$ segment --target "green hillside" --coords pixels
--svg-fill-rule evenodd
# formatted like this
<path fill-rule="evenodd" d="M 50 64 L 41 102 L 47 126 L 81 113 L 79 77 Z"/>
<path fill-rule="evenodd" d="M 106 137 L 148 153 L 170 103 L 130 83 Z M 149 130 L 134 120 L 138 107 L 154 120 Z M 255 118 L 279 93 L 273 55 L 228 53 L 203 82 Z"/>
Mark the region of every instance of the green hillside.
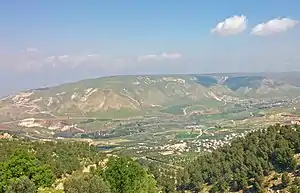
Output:
<path fill-rule="evenodd" d="M 285 95 L 296 95 L 300 93 L 299 88 L 288 81 L 284 83 L 282 77 L 272 77 L 255 75 L 249 76 L 242 75 L 238 76 L 225 76 L 221 75 L 195 75 L 137 76 L 117 76 L 85 80 L 74 83 L 66 84 L 55 87 L 32 90 L 19 93 L 1 100 L 0 105 L 0 112 L 2 119 L 34 117 L 43 114 L 50 117 L 57 116 L 80 116 L 91 113 L 97 117 L 97 113 L 106 112 L 122 109 L 128 109 L 127 117 L 132 116 L 130 112 L 134 115 L 142 115 L 149 110 L 163 107 L 174 106 L 174 104 L 188 104 L 201 103 L 201 101 L 216 100 L 228 101 L 255 98 L 283 97 Z M 116 118 L 113 113 L 110 118 Z"/>
<path fill-rule="evenodd" d="M 199 122 L 208 127 L 212 124 L 223 124 L 229 126 L 225 121 L 246 120 L 253 118 L 261 111 L 273 111 L 275 107 L 284 112 L 291 112 L 291 109 L 300 107 L 297 98 L 300 93 L 300 87 L 294 83 L 298 74 L 278 73 L 280 74 L 216 74 L 194 75 L 167 75 L 117 76 L 92 79 L 46 88 L 35 89 L 22 92 L 7 97 L 0 100 L 0 129 L 6 130 L 37 138 L 69 137 L 80 136 L 80 132 L 87 136 L 91 136 L 90 132 L 105 131 L 116 137 L 121 133 L 131 135 L 127 126 L 120 133 L 121 125 L 137 124 L 147 119 L 152 120 L 160 118 L 159 124 L 170 125 L 167 127 L 173 127 L 170 123 L 176 119 L 179 127 L 193 121 Z M 148 124 L 153 125 L 151 120 Z"/>
<path fill-rule="evenodd" d="M 121 152 L 112 154 L 100 153 L 100 148 L 86 143 L 61 141 L 51 142 L 32 141 L 16 138 L 8 140 L 0 140 L 0 150 L 1 154 L 0 167 L 0 192 L 20 192 L 25 193 L 42 192 L 79 193 L 83 192 L 126 193 L 134 192 L 143 193 L 154 193 L 163 192 L 167 193 L 184 192 L 257 192 L 282 191 L 298 193 L 300 186 L 300 161 L 299 157 L 300 149 L 300 126 L 284 126 L 276 125 L 250 133 L 244 137 L 232 140 L 230 145 L 226 145 L 211 152 L 204 153 L 198 153 L 194 159 L 183 159 L 180 164 L 172 164 L 159 158 L 147 156 L 146 158 L 138 157 L 129 158 Z"/>

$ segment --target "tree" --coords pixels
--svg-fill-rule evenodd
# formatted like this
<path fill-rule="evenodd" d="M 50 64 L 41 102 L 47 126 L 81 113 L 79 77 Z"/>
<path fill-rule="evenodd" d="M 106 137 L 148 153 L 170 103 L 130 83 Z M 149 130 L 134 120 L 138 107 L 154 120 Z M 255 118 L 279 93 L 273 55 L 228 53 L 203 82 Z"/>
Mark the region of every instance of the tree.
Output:
<path fill-rule="evenodd" d="M 37 190 L 34 183 L 30 180 L 29 181 L 28 177 L 23 176 L 23 177 L 11 179 L 8 184 L 8 188 L 7 186 L 5 193 L 35 193 Z"/>
<path fill-rule="evenodd" d="M 8 183 L 9 177 L 10 175 L 7 169 L 7 165 L 5 163 L 1 163 L 0 161 L 0 192 L 4 192 L 6 187 Z"/>
<path fill-rule="evenodd" d="M 295 185 L 292 185 L 290 189 L 288 190 L 292 193 L 300 193 L 300 188 Z"/>
<path fill-rule="evenodd" d="M 262 189 L 263 190 L 261 186 L 261 184 L 258 184 L 260 183 L 255 181 L 253 185 L 253 188 L 252 188 L 254 192 L 261 193 L 262 193 Z"/>
<path fill-rule="evenodd" d="M 260 130 L 250 133 L 244 138 L 240 138 L 232 140 L 230 145 L 226 145 L 219 148 L 211 153 L 206 153 L 191 161 L 187 166 L 189 181 L 185 182 L 187 184 L 180 184 L 181 187 L 187 187 L 187 185 L 198 187 L 208 184 L 214 186 L 213 190 L 220 191 L 227 188 L 228 185 L 230 189 L 235 191 L 248 189 L 248 185 L 254 184 L 251 179 L 255 179 L 257 189 L 263 185 L 263 177 L 268 175 L 272 171 L 280 172 L 296 170 L 297 163 L 294 156 L 300 143 L 300 129 L 295 129 L 289 126 L 282 126 L 278 125 L 272 126 L 264 130 Z"/>
<path fill-rule="evenodd" d="M 64 186 L 64 191 L 67 193 L 99 193 L 110 193 L 110 189 L 107 183 L 106 184 L 100 176 L 84 173 L 80 173 L 82 174 L 75 174 L 70 177 L 65 181 Z"/>
<path fill-rule="evenodd" d="M 107 167 L 104 172 L 104 179 L 108 181 L 111 187 L 112 193 L 121 193 L 152 192 L 156 192 L 156 182 L 151 175 L 148 174 L 145 169 L 141 167 L 138 163 L 130 158 L 126 157 L 121 157 L 115 158 L 115 157 L 108 160 Z"/>
<path fill-rule="evenodd" d="M 291 180 L 291 179 L 287 172 L 284 172 L 282 175 L 282 179 L 281 177 L 283 187 L 287 187 Z"/>
<path fill-rule="evenodd" d="M 264 180 L 264 176 L 256 176 L 255 178 L 255 182 L 257 182 L 259 186 L 262 186 Z"/>
<path fill-rule="evenodd" d="M 293 182 L 294 185 L 299 186 L 300 186 L 300 177 L 295 177 L 294 181 Z"/>
<path fill-rule="evenodd" d="M 148 167 L 149 167 L 149 171 L 150 171 L 152 175 L 153 173 L 154 178 L 157 180 L 161 174 L 161 172 L 160 172 L 158 167 L 157 164 L 153 163 L 150 163 Z"/>
<path fill-rule="evenodd" d="M 47 165 L 43 164 L 35 157 L 31 154 L 25 151 L 21 150 L 17 150 L 4 165 L 6 172 L 7 179 L 6 180 L 14 178 L 19 178 L 23 176 L 27 176 L 28 178 L 34 182 L 37 187 L 46 187 L 50 186 L 53 182 L 54 178 L 53 174 L 51 170 Z"/>
<path fill-rule="evenodd" d="M 50 186 L 53 182 L 54 177 L 52 172 L 50 168 L 46 165 L 39 165 L 41 166 L 37 166 L 31 169 L 33 173 L 31 179 L 38 187 L 46 187 Z"/>
<path fill-rule="evenodd" d="M 228 188 L 228 186 L 226 182 L 225 181 L 221 181 L 215 184 L 214 185 L 211 189 L 210 191 L 211 193 L 222 192 L 226 192 Z"/>
<path fill-rule="evenodd" d="M 161 175 L 158 180 L 160 185 L 161 187 L 162 185 L 162 188 L 163 192 L 168 193 L 174 193 L 176 189 L 176 187 L 175 180 L 173 176 L 167 173 L 165 173 Z"/>
<path fill-rule="evenodd" d="M 190 182 L 190 178 L 189 174 L 187 170 L 178 170 L 177 173 L 177 183 L 182 184 L 189 184 Z"/>

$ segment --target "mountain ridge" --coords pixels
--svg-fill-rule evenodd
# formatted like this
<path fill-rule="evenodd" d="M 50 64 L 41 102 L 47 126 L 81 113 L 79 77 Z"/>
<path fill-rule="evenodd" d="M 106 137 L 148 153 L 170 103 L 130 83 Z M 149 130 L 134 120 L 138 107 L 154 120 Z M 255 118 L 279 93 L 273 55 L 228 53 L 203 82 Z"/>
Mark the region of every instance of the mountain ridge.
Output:
<path fill-rule="evenodd" d="M 77 122 L 74 120 L 103 119 L 132 119 L 136 117 L 142 117 L 177 116 L 186 117 L 201 114 L 218 114 L 233 108 L 240 108 L 239 105 L 245 110 L 251 106 L 257 109 L 272 104 L 290 103 L 300 95 L 300 86 L 292 82 L 299 77 L 297 72 L 292 76 L 288 73 L 286 74 L 271 74 L 261 75 L 233 74 L 224 76 L 224 74 L 205 75 L 201 74 L 192 75 L 188 74 L 174 75 L 131 75 L 102 77 L 94 79 L 88 79 L 52 87 L 33 89 L 25 91 L 0 99 L 0 124 L 9 124 L 14 123 L 13 127 L 32 127 L 45 128 L 51 131 L 55 128 L 60 128 L 62 131 L 70 129 L 81 131 L 82 129 L 76 126 Z M 65 126 L 62 120 L 67 121 L 73 120 Z M 34 132 L 40 132 L 39 129 Z"/>
<path fill-rule="evenodd" d="M 87 105 L 81 104 L 88 99 L 92 101 L 96 98 L 103 101 L 98 106 L 101 109 L 108 110 L 109 108 L 116 109 L 120 109 L 121 107 L 137 109 L 141 106 L 146 107 L 153 105 L 163 105 L 169 102 L 175 102 L 181 98 L 185 100 L 197 100 L 203 96 L 203 93 L 211 93 L 214 89 L 217 93 L 221 91 L 229 93 L 233 95 L 241 95 L 241 92 L 247 93 L 254 89 L 254 94 L 274 92 L 277 90 L 297 90 L 298 87 L 289 83 L 282 82 L 281 79 L 274 80 L 266 76 L 247 76 L 244 74 L 228 76 L 222 76 L 228 74 L 217 74 L 213 75 L 207 74 L 202 75 L 147 75 L 139 76 L 129 75 L 102 77 L 94 79 L 88 79 L 70 83 L 63 84 L 58 86 L 32 89 L 18 93 L 14 95 L 10 95 L 1 99 L 2 106 L 7 99 L 11 99 L 13 104 L 30 102 L 36 103 L 40 100 L 45 100 L 38 97 L 48 97 L 48 101 L 46 106 L 51 106 L 52 104 L 62 100 L 64 103 L 72 101 L 79 104 L 79 108 L 87 109 Z M 64 102 L 62 95 L 68 95 L 69 99 Z M 151 102 L 156 102 L 159 104 L 151 104 Z M 90 111 L 98 110 L 96 106 L 95 109 Z M 32 95 L 36 95 L 31 100 Z M 173 94 L 167 94 L 168 91 Z M 103 102 L 108 104 L 105 106 Z M 166 88 L 171 86 L 171 89 Z M 170 99 L 171 95 L 174 98 Z M 44 101 L 44 105 L 47 103 Z"/>

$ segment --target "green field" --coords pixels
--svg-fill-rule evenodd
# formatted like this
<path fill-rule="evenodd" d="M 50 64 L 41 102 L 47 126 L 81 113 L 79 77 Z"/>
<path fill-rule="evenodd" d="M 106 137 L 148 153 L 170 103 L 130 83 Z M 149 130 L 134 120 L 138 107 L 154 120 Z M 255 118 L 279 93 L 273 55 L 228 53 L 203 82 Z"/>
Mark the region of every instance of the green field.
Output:
<path fill-rule="evenodd" d="M 168 107 L 160 111 L 162 112 L 170 114 L 179 115 L 183 115 L 183 108 L 184 108 L 189 105 L 184 104 L 182 105 L 176 105 Z"/>
<path fill-rule="evenodd" d="M 190 139 L 195 138 L 199 136 L 199 134 L 188 132 L 183 132 L 176 134 L 175 139 L 181 140 L 182 139 Z"/>

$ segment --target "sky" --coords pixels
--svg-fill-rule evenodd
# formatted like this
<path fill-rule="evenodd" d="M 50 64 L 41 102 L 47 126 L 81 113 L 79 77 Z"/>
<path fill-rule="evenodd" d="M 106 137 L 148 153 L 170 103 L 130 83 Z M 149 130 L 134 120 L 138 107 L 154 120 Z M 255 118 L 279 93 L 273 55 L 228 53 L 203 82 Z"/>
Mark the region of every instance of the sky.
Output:
<path fill-rule="evenodd" d="M 300 70 L 300 0 L 206 0 L 200 1 L 142 0 L 96 0 L 82 1 L 60 0 L 43 1 L 37 0 L 19 1 L 12 0 L 0 2 L 0 96 L 26 89 L 40 87 L 49 86 L 82 79 L 113 75 L 130 74 L 162 74 L 228 72 L 238 72 L 289 71 Z"/>

